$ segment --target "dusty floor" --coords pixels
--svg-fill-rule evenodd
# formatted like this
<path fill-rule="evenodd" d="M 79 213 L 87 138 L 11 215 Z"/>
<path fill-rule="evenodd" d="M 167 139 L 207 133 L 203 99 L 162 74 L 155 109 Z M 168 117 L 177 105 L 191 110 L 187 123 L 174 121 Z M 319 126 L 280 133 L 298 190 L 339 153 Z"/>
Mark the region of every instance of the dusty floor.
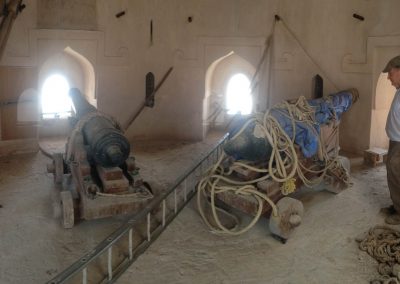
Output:
<path fill-rule="evenodd" d="M 376 274 L 376 262 L 358 248 L 354 238 L 374 225 L 383 224 L 383 216 L 379 214 L 379 208 L 390 203 L 387 187 L 385 167 L 367 168 L 363 166 L 361 158 L 352 158 L 352 171 L 353 187 L 337 195 L 326 192 L 303 192 L 298 196 L 305 208 L 303 222 L 285 245 L 271 238 L 266 220 L 259 221 L 257 226 L 244 235 L 237 237 L 221 237 L 210 233 L 201 221 L 193 202 L 187 206 L 161 236 L 129 269 L 117 283 L 289 283 L 368 283 Z M 81 222 L 70 230 L 64 230 L 53 216 L 52 201 L 53 177 L 46 173 L 46 165 L 50 160 L 41 153 L 0 158 L 0 284 L 17 283 L 43 283 L 49 280 L 111 233 L 122 222 L 122 218 L 109 218 L 101 220 Z M 212 137 L 203 143 L 170 142 L 137 142 L 134 146 L 134 152 L 141 169 L 142 178 L 166 187 L 198 157 L 214 144 L 218 137 Z"/>

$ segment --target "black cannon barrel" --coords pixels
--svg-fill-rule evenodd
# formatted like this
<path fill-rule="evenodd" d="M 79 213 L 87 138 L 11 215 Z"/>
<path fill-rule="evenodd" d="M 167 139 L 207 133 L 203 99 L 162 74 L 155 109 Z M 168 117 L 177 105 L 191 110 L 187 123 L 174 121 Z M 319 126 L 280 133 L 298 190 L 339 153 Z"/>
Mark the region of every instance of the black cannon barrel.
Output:
<path fill-rule="evenodd" d="M 96 107 L 95 107 L 89 103 L 81 93 L 79 89 L 75 88 L 71 88 L 69 91 L 69 95 L 71 99 L 75 109 L 76 114 L 78 118 L 79 119 L 83 117 L 85 115 L 90 112 L 95 112 L 97 111 Z"/>
<path fill-rule="evenodd" d="M 116 129 L 112 123 L 108 118 L 101 116 L 97 116 L 90 119 L 83 128 L 83 133 L 85 141 L 90 145 L 90 153 L 96 164 L 106 167 L 112 167 L 122 165 L 129 156 L 130 150 L 130 145 L 125 136 L 121 132 L 120 130 Z"/>
<path fill-rule="evenodd" d="M 115 127 L 114 122 L 100 113 L 89 118 L 84 124 L 82 131 L 85 142 L 90 146 L 88 153 L 96 165 L 100 165 L 104 167 L 110 167 L 119 166 L 123 164 L 129 156 L 130 150 L 130 145 L 128 141 L 121 131 Z M 77 115 L 79 119 L 85 119 L 85 115 L 92 112 L 97 112 L 96 108 L 88 103 L 79 90 L 74 88 L 70 90 L 70 96 L 74 105 Z"/>

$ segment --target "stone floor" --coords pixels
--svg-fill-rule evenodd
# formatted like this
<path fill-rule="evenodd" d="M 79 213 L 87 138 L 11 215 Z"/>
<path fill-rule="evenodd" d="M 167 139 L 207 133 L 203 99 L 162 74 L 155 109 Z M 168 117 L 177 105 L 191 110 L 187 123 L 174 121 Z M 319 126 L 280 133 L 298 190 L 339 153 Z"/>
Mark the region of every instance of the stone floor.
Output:
<path fill-rule="evenodd" d="M 159 238 L 128 270 L 116 283 L 307 283 L 366 283 L 377 275 L 375 261 L 358 249 L 355 237 L 375 225 L 383 224 L 383 216 L 379 214 L 379 208 L 390 203 L 386 180 L 386 171 L 383 165 L 373 168 L 363 167 L 361 158 L 351 157 L 353 187 L 337 195 L 323 191 L 318 192 L 304 191 L 297 196 L 304 204 L 305 212 L 301 226 L 296 230 L 286 244 L 282 244 L 271 237 L 266 219 L 260 220 L 254 228 L 245 234 L 237 237 L 223 237 L 210 233 L 200 218 L 193 201 L 187 206 Z M 73 229 L 65 230 L 60 225 L 60 221 L 53 216 L 53 176 L 46 173 L 46 165 L 50 160 L 40 153 L 0 157 L 0 284 L 17 283 L 44 283 L 52 278 L 92 248 L 120 225 L 123 218 L 116 217 L 78 223 Z M 135 141 L 133 148 L 143 178 L 154 184 L 167 186 L 197 158 L 208 151 L 219 137 L 213 136 L 203 142 L 196 143 L 169 141 Z"/>

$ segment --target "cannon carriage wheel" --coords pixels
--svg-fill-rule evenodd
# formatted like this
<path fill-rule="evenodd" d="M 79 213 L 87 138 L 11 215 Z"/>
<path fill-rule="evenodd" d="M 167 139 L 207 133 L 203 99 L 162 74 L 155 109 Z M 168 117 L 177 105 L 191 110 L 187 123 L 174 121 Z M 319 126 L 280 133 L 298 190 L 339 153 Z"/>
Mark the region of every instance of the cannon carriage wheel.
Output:
<path fill-rule="evenodd" d="M 286 242 L 293 230 L 301 224 L 301 219 L 303 215 L 304 210 L 303 205 L 301 201 L 290 197 L 283 197 L 278 201 L 276 205 L 278 210 L 278 215 L 274 217 L 271 213 L 269 224 L 269 227 L 273 237 L 277 238 L 279 240 L 283 243 L 287 243 Z"/>

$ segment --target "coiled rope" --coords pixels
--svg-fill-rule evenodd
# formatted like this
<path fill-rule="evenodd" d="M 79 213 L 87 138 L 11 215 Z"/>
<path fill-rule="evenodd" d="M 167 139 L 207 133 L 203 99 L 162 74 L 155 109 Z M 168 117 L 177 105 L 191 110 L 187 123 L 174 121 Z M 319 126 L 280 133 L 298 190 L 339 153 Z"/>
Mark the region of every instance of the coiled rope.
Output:
<path fill-rule="evenodd" d="M 359 247 L 361 250 L 366 252 L 371 256 L 378 261 L 378 271 L 382 276 L 370 282 L 374 284 L 399 284 L 400 276 L 400 231 L 391 228 L 387 226 L 376 226 L 371 228 L 365 237 L 360 239 L 356 239 L 359 243 Z"/>
<path fill-rule="evenodd" d="M 197 204 L 199 212 L 203 220 L 213 233 L 221 234 L 238 235 L 244 233 L 254 226 L 263 213 L 264 200 L 271 206 L 273 217 L 278 215 L 278 209 L 272 200 L 265 194 L 259 191 L 255 185 L 258 182 L 269 179 L 282 184 L 281 193 L 286 196 L 295 190 L 295 174 L 299 177 L 306 186 L 311 187 L 320 183 L 329 172 L 347 184 L 350 184 L 348 174 L 338 161 L 337 154 L 333 157 L 329 157 L 319 135 L 319 147 L 318 156 L 325 166 L 321 169 L 316 169 L 312 165 L 309 169 L 299 161 L 294 142 L 294 138 L 296 134 L 296 122 L 306 123 L 310 129 L 315 129 L 314 109 L 309 105 L 304 97 L 300 97 L 295 103 L 284 102 L 273 109 L 284 113 L 292 120 L 293 138 L 288 136 L 274 116 L 268 111 L 263 114 L 257 114 L 246 122 L 238 132 L 231 140 L 236 139 L 247 127 L 255 125 L 254 132 L 261 132 L 272 148 L 267 167 L 260 168 L 249 165 L 244 161 L 234 162 L 228 169 L 224 169 L 223 163 L 229 158 L 223 152 L 219 159 L 205 174 L 198 184 Z M 237 225 L 233 228 L 227 228 L 222 223 L 216 211 L 223 212 L 233 218 L 238 225 L 238 218 L 216 206 L 216 195 L 225 192 L 232 192 L 237 195 L 251 196 L 258 202 L 258 209 L 252 221 L 244 229 L 238 229 Z M 249 181 L 240 181 L 227 177 L 238 167 L 264 174 L 260 177 Z M 204 211 L 203 204 L 204 199 L 210 203 L 212 214 L 215 224 L 211 224 Z M 306 177 L 307 173 L 312 173 L 315 178 L 311 179 Z"/>

